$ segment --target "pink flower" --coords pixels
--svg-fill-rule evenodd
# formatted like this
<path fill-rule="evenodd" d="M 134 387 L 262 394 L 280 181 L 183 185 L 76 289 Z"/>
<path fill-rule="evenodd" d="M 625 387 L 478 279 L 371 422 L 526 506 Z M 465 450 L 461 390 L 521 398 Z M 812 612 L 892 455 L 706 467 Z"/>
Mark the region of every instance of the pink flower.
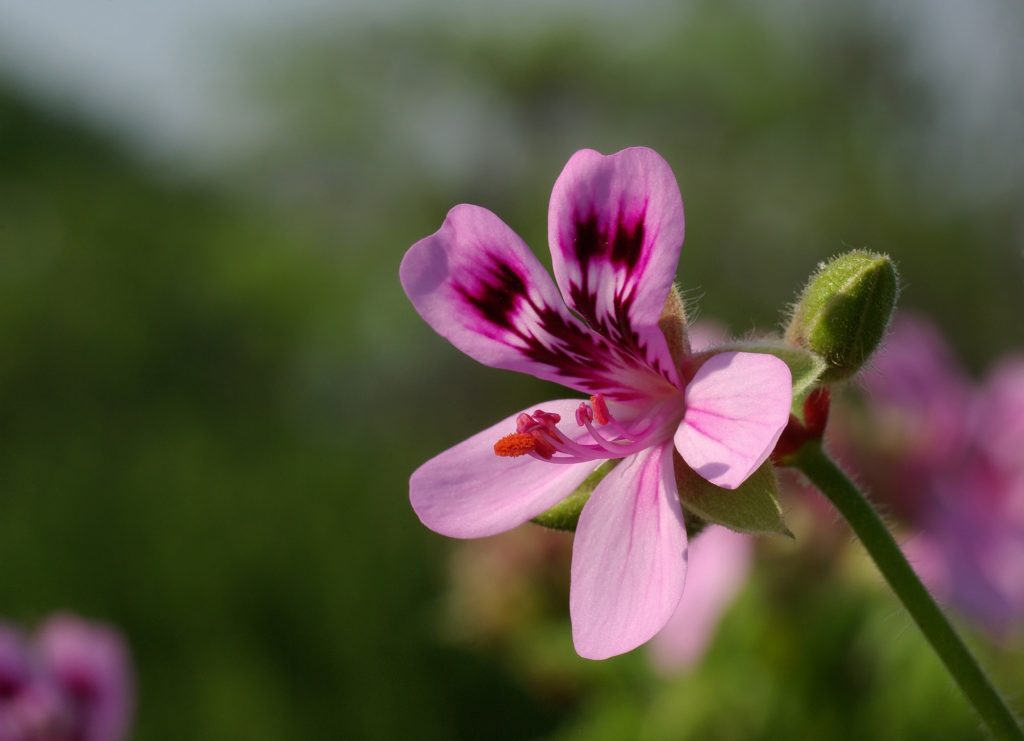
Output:
<path fill-rule="evenodd" d="M 889 512 L 912 523 L 924 516 L 934 502 L 923 483 L 941 470 L 962 467 L 969 431 L 973 393 L 970 382 L 937 328 L 924 317 L 903 311 L 896 316 L 884 345 L 861 378 L 868 405 L 859 416 L 854 409 L 835 416 L 837 422 L 830 431 L 830 438 L 845 457 L 851 458 L 873 493 L 885 500 Z"/>
<path fill-rule="evenodd" d="M 892 425 L 898 426 L 901 457 L 912 467 L 928 467 L 945 460 L 962 445 L 968 429 L 964 423 L 972 393 L 969 380 L 943 337 L 935 326 L 925 318 L 908 312 L 897 314 L 885 344 L 864 376 L 864 384 L 873 404 L 879 409 L 886 409 Z"/>
<path fill-rule="evenodd" d="M 127 652 L 118 635 L 110 629 L 90 624 L 70 616 L 57 616 L 50 619 L 32 641 L 15 628 L 0 624 L 0 741 L 119 741 L 127 736 L 132 704 L 132 683 Z"/>
<path fill-rule="evenodd" d="M 0 623 L 0 741 L 62 740 L 71 738 L 70 710 L 65 700 L 40 663 L 33 647 L 24 635 L 14 627 Z"/>
<path fill-rule="evenodd" d="M 634 147 L 607 157 L 589 149 L 575 153 L 556 182 L 550 200 L 548 228 L 556 285 L 520 238 L 491 211 L 467 204 L 454 207 L 438 231 L 409 248 L 399 272 L 405 290 L 423 320 L 460 350 L 489 366 L 527 373 L 589 395 L 590 402 L 570 399 L 542 402 L 536 410 L 517 413 L 423 464 L 410 478 L 410 502 L 427 527 L 454 538 L 482 537 L 514 528 L 561 501 L 605 460 L 622 459 L 596 489 L 581 514 L 573 547 L 570 600 L 574 645 L 581 656 L 598 659 L 629 651 L 662 629 L 680 601 L 686 569 L 686 536 L 673 467 L 674 451 L 706 480 L 725 488 L 736 488 L 766 460 L 788 419 L 792 382 L 786 364 L 772 356 L 738 351 L 694 357 L 683 339 L 678 366 L 658 323 L 674 279 L 684 228 L 682 200 L 670 167 L 652 150 Z"/>
<path fill-rule="evenodd" d="M 720 619 L 736 597 L 746 581 L 753 554 L 753 538 L 718 526 L 709 526 L 695 538 L 690 547 L 689 564 L 694 570 L 687 580 L 685 593 L 668 622 L 649 644 L 653 664 L 664 673 L 671 673 L 690 667 L 702 657 L 714 636 Z"/>
<path fill-rule="evenodd" d="M 1024 618 L 1024 489 L 1024 369 L 1024 357 L 1003 360 L 981 385 L 972 385 L 937 329 L 924 318 L 904 315 L 895 320 L 891 334 L 864 381 L 868 396 L 860 431 L 837 428 L 837 441 L 855 459 L 874 492 L 916 532 L 904 547 L 914 567 L 934 593 L 995 634 L 1001 634 Z"/>
<path fill-rule="evenodd" d="M 74 733 L 71 737 L 77 741 L 117 741 L 126 737 L 132 714 L 133 700 L 133 681 L 127 650 L 118 633 L 109 627 L 83 621 L 71 615 L 57 615 L 49 619 L 38 632 L 37 643 L 43 664 L 70 703 Z"/>

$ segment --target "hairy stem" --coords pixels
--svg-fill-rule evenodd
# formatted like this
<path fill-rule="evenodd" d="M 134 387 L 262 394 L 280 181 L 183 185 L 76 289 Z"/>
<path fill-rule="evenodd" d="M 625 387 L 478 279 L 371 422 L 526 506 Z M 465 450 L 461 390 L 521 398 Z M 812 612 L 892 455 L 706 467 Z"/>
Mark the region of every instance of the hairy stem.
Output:
<path fill-rule="evenodd" d="M 822 448 L 820 442 L 809 442 L 790 458 L 790 464 L 802 471 L 832 503 L 849 524 L 891 587 L 908 611 L 976 711 L 996 738 L 1024 740 L 1024 732 L 1010 709 L 959 635 L 915 573 L 883 521 L 866 498 Z"/>

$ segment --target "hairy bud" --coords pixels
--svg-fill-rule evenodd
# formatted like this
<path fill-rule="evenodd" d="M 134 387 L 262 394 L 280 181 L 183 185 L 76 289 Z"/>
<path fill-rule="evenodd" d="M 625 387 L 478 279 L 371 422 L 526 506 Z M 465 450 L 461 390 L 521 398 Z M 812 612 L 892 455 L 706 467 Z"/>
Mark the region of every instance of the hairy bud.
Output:
<path fill-rule="evenodd" d="M 822 265 L 809 281 L 796 304 L 786 334 L 786 342 L 809 349 L 824 359 L 829 366 L 820 379 L 827 383 L 840 381 L 851 377 L 862 367 L 879 345 L 889 325 L 899 290 L 898 274 L 889 256 L 860 250 L 843 254 Z"/>

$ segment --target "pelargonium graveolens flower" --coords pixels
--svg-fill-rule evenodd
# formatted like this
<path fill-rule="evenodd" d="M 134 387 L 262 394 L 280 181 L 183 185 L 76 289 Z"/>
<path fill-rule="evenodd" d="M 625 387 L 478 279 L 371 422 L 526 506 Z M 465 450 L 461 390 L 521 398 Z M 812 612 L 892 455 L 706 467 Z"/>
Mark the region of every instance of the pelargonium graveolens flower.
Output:
<path fill-rule="evenodd" d="M 683 335 L 674 355 L 658 323 L 672 287 L 684 232 L 683 205 L 676 181 L 667 163 L 653 150 L 633 147 L 608 157 L 587 149 L 574 154 L 555 183 L 549 207 L 549 237 L 556 285 L 523 241 L 493 213 L 478 206 L 456 205 L 437 232 L 413 245 L 402 260 L 399 277 L 406 292 L 422 319 L 459 349 L 485 365 L 528 373 L 589 395 L 589 402 L 569 399 L 542 402 L 536 410 L 517 413 L 430 460 L 411 475 L 410 502 L 423 523 L 438 533 L 459 538 L 484 537 L 516 527 L 565 499 L 605 460 L 622 459 L 596 488 L 580 515 L 573 548 L 570 600 L 574 644 L 581 657 L 600 659 L 628 651 L 650 639 L 668 621 L 681 597 L 686 569 L 686 535 L 674 471 L 674 450 L 701 476 L 720 487 L 735 489 L 766 460 L 788 420 L 792 394 L 790 370 L 771 355 L 743 352 L 691 355 Z"/>

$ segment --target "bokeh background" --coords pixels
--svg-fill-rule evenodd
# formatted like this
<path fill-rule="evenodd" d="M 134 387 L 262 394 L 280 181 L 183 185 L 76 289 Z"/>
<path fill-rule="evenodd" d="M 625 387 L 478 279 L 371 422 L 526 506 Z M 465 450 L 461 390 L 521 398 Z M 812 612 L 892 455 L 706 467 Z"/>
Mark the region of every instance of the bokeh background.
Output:
<path fill-rule="evenodd" d="M 978 738 L 977 723 L 906 616 L 829 516 L 788 499 L 796 541 L 762 543 L 751 578 L 700 663 L 670 677 L 653 672 L 643 651 L 600 664 L 575 658 L 568 631 L 564 565 L 555 546 L 544 583 L 522 587 L 500 612 L 506 625 L 481 629 L 454 576 L 475 560 L 420 525 L 407 503 L 407 476 L 419 463 L 474 431 L 553 392 L 542 383 L 480 367 L 432 334 L 401 294 L 396 268 L 407 246 L 437 228 L 450 205 L 467 201 L 492 208 L 544 255 L 549 187 L 573 150 L 647 144 L 667 158 L 680 180 L 689 224 L 678 278 L 695 308 L 737 333 L 777 328 L 787 304 L 819 260 L 851 247 L 891 252 L 904 277 L 903 304 L 931 313 L 975 373 L 1024 341 L 1024 45 L 1024 6 L 1010 0 L 829 3 L 698 0 L 641 4 L 526 2 L 496 8 L 469 2 L 49 2 L 0 1 L 0 615 L 30 625 L 59 608 L 117 624 L 131 643 L 139 680 L 138 739 L 277 739 Z M 1024 683 L 1021 642 L 989 639 L 962 623 L 997 679 L 1019 700 Z"/>

